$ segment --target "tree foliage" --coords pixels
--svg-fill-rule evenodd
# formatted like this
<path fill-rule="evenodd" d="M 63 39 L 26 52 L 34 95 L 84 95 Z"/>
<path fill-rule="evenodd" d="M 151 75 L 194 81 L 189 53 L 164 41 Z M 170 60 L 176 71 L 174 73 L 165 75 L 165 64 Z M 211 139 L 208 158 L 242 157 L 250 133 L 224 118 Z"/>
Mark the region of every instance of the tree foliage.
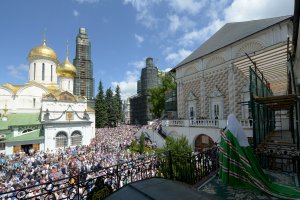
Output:
<path fill-rule="evenodd" d="M 115 90 L 115 93 L 114 97 L 116 102 L 116 114 L 117 122 L 118 124 L 121 120 L 122 122 L 122 101 L 121 99 L 120 88 L 118 84 Z"/>
<path fill-rule="evenodd" d="M 139 153 L 142 154 L 144 153 L 145 143 L 145 135 L 142 131 L 141 137 L 140 135 L 139 146 Z"/>
<path fill-rule="evenodd" d="M 154 116 L 154 117 L 159 118 L 161 117 L 163 112 L 165 109 L 165 105 L 166 97 L 165 95 L 166 91 L 176 89 L 176 85 L 175 81 L 173 77 L 174 75 L 170 72 L 162 76 L 160 76 L 161 81 L 161 85 L 155 88 L 150 88 L 149 90 L 150 94 L 150 98 L 149 100 L 151 104 L 151 108 L 150 110 Z"/>
<path fill-rule="evenodd" d="M 156 150 L 157 155 L 160 160 L 166 160 L 166 162 L 162 162 L 160 166 L 159 171 L 163 176 L 169 178 L 188 183 L 194 183 L 195 171 L 195 163 L 192 159 L 192 149 L 188 142 L 187 138 L 183 136 L 179 138 L 167 137 L 164 147 Z"/>
<path fill-rule="evenodd" d="M 108 121 L 108 126 L 111 127 L 115 127 L 116 125 L 117 118 L 116 117 L 116 113 L 117 107 L 115 97 L 114 99 L 113 93 L 110 87 L 106 90 L 106 94 L 105 99 L 107 105 Z"/>
<path fill-rule="evenodd" d="M 107 108 L 105 100 L 103 88 L 102 81 L 100 80 L 98 89 L 98 93 L 96 97 L 95 106 L 96 127 L 98 128 L 102 128 L 106 126 L 108 122 L 107 115 Z"/>
<path fill-rule="evenodd" d="M 164 146 L 161 148 L 157 150 L 160 152 L 166 152 L 171 151 L 173 155 L 174 154 L 181 156 L 188 156 L 192 154 L 192 148 L 189 144 L 187 138 L 184 136 L 179 137 L 181 138 L 166 137 L 166 141 Z"/>
<path fill-rule="evenodd" d="M 99 83 L 98 92 L 95 103 L 96 121 L 96 127 L 98 128 L 102 128 L 106 126 L 113 127 L 114 127 L 121 121 L 122 111 L 122 104 L 121 97 L 120 93 L 121 93 L 119 86 L 117 86 L 115 92 L 115 96 L 110 88 L 107 89 L 105 95 L 104 94 L 103 85 L 101 81 Z"/>

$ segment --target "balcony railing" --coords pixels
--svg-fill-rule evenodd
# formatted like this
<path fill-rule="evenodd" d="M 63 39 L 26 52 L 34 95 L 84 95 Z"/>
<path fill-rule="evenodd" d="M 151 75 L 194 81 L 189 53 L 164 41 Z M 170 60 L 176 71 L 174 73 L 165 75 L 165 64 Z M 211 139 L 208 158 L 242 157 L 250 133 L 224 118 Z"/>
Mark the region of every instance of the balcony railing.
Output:
<path fill-rule="evenodd" d="M 220 128 L 225 128 L 226 126 L 226 120 L 218 119 L 203 119 L 199 120 L 163 120 L 162 123 L 163 126 L 167 126 L 184 127 L 205 127 Z M 252 119 L 246 120 L 240 120 L 240 122 L 243 128 L 251 128 L 253 127 L 253 123 Z"/>
<path fill-rule="evenodd" d="M 0 199 L 67 199 L 103 199 L 110 195 L 113 192 L 132 182 L 155 177 L 161 177 L 184 182 L 189 184 L 193 184 L 201 180 L 211 174 L 216 172 L 218 168 L 218 149 L 216 148 L 191 156 L 175 155 L 177 154 L 170 152 L 163 153 L 158 156 L 140 157 L 140 159 L 126 162 L 122 162 L 116 165 L 88 172 L 79 172 L 74 176 L 70 176 L 66 178 L 56 179 L 46 183 L 31 186 L 11 191 L 7 189 L 4 193 L 0 191 Z"/>

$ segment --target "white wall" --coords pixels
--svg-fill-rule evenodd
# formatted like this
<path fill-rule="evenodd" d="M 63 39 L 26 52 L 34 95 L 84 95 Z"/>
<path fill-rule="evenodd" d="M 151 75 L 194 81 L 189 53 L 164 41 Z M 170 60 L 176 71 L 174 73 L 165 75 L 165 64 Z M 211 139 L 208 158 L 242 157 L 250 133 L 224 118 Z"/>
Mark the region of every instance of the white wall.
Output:
<path fill-rule="evenodd" d="M 31 61 L 31 62 L 29 66 L 29 81 L 34 81 L 39 83 L 48 85 L 49 84 L 56 84 L 57 82 L 57 77 L 56 70 L 57 66 L 56 63 L 50 60 L 44 59 L 38 59 Z M 42 66 L 44 62 L 45 67 L 44 80 L 42 80 Z M 36 66 L 35 75 L 34 77 L 34 65 Z M 52 82 L 51 79 L 51 64 L 52 66 Z"/>
<path fill-rule="evenodd" d="M 89 145 L 91 141 L 92 137 L 92 129 L 89 122 L 85 122 L 81 123 L 80 122 L 76 123 L 65 123 L 59 124 L 57 123 L 47 124 L 44 126 L 45 130 L 45 144 L 44 148 L 46 152 L 48 148 L 50 150 L 56 149 L 55 142 L 55 138 L 57 134 L 57 133 L 62 131 L 66 133 L 68 137 L 68 147 L 72 146 L 71 145 L 71 135 L 74 131 L 78 131 L 81 133 L 82 137 L 82 145 Z"/>
<path fill-rule="evenodd" d="M 28 84 L 23 87 L 19 89 L 15 95 L 2 87 L 2 89 L 0 86 L 0 108 L 1 112 L 4 108 L 6 104 L 7 105 L 8 113 L 24 113 L 37 112 L 40 110 L 42 102 L 41 103 L 43 95 L 48 93 L 47 89 L 42 86 L 40 86 L 32 84 Z M 35 105 L 34 103 L 35 100 Z"/>
<path fill-rule="evenodd" d="M 66 91 L 67 91 L 73 94 L 73 78 L 61 77 L 59 77 L 59 86 L 61 90 Z"/>

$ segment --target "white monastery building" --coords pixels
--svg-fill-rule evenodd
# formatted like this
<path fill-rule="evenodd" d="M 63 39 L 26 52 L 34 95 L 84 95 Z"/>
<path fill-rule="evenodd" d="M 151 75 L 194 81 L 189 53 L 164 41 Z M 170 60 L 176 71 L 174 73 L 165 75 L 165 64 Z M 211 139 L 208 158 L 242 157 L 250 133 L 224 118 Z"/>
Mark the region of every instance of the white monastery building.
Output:
<path fill-rule="evenodd" d="M 0 86 L 0 153 L 10 154 L 20 152 L 28 153 L 30 149 L 41 151 L 49 151 L 61 148 L 90 144 L 91 139 L 95 137 L 95 111 L 88 106 L 86 97 L 82 96 L 75 96 L 73 93 L 73 84 L 76 73 L 76 68 L 68 61 L 68 48 L 65 61 L 60 63 L 54 50 L 50 48 L 46 45 L 45 39 L 42 46 L 34 47 L 29 53 L 27 58 L 29 63 L 29 75 L 28 82 L 23 85 L 17 85 L 8 83 Z"/>
<path fill-rule="evenodd" d="M 177 109 L 178 119 L 163 120 L 163 130 L 167 135 L 178 136 L 183 135 L 187 136 L 189 143 L 196 149 L 203 149 L 212 145 L 220 141 L 220 130 L 226 126 L 226 121 L 227 117 L 230 113 L 234 113 L 240 121 L 245 130 L 248 137 L 252 139 L 252 127 L 253 123 L 251 118 L 250 97 L 249 86 L 250 82 L 249 67 L 254 65 L 246 54 L 256 63 L 258 69 L 264 74 L 264 78 L 268 81 L 271 89 L 275 95 L 282 95 L 287 94 L 287 62 L 288 38 L 292 36 L 293 27 L 291 15 L 273 18 L 241 22 L 229 23 L 225 25 L 173 69 L 176 73 L 177 93 Z M 283 124 L 282 130 L 286 129 L 286 123 Z M 283 116 L 282 122 L 288 122 Z"/>

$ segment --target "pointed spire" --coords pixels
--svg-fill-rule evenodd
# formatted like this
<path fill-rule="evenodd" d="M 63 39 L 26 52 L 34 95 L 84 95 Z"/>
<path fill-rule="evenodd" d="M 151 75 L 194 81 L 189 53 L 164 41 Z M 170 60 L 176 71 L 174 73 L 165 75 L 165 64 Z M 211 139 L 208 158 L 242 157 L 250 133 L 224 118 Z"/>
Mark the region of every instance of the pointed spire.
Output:
<path fill-rule="evenodd" d="M 68 57 L 68 39 L 66 42 L 66 62 L 69 62 Z"/>
<path fill-rule="evenodd" d="M 44 29 L 43 40 L 43 46 L 46 46 L 46 29 Z"/>
<path fill-rule="evenodd" d="M 68 39 L 66 42 L 66 57 L 68 57 Z"/>

